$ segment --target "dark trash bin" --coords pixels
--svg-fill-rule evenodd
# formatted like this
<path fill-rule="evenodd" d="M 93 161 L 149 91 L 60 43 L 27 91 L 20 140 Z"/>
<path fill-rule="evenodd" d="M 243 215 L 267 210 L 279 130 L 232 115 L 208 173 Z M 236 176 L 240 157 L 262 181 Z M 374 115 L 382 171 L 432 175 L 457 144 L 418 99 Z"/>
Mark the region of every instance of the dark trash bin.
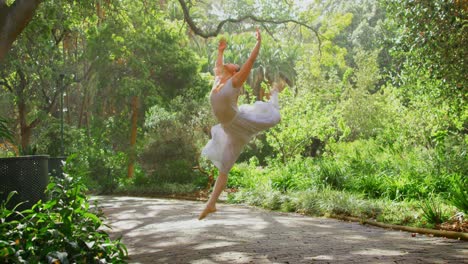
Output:
<path fill-rule="evenodd" d="M 62 178 L 63 177 L 62 172 L 63 174 L 63 164 L 66 160 L 66 157 L 49 157 L 48 166 L 48 170 L 49 174 L 53 177 L 58 177 Z"/>
<path fill-rule="evenodd" d="M 45 155 L 36 155 L 32 156 L 27 156 L 4 158 L 0 158 L 0 197 L 2 202 L 6 200 L 10 192 L 17 191 L 18 193 L 14 195 L 6 207 L 11 209 L 19 203 L 22 202 L 26 202 L 16 209 L 20 211 L 31 208 L 36 203 L 40 200 L 46 200 L 45 191 L 49 181 L 48 170 L 48 162 L 49 156 Z"/>

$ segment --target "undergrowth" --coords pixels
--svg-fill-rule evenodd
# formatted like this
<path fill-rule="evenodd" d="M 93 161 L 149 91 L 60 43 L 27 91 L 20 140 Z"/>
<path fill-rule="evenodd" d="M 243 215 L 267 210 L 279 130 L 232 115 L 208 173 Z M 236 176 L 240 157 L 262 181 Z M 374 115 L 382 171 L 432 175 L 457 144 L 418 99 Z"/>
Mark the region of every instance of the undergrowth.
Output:
<path fill-rule="evenodd" d="M 52 177 L 46 191 L 49 198 L 47 201 L 40 201 L 31 208 L 20 212 L 16 211 L 17 206 L 7 204 L 8 200 L 0 205 L 0 263 L 126 263 L 127 251 L 125 245 L 121 243 L 120 239 L 112 240 L 106 232 L 102 230 L 103 225 L 103 215 L 96 211 L 97 206 L 91 206 L 85 194 L 86 188 L 80 181 L 71 177 L 65 176 L 62 178 Z M 16 193 L 12 192 L 8 197 L 11 198 Z"/>

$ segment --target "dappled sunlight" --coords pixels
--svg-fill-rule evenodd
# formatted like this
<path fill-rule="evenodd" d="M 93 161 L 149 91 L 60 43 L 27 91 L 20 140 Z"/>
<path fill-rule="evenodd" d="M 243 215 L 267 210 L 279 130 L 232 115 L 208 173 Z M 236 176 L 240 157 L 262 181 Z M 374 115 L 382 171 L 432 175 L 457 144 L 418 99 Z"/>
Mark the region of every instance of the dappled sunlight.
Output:
<path fill-rule="evenodd" d="M 214 264 L 218 263 L 216 260 L 216 262 L 212 260 L 208 259 L 199 259 L 189 262 L 192 264 Z"/>
<path fill-rule="evenodd" d="M 253 260 L 252 256 L 253 254 L 246 253 L 246 252 L 231 251 L 227 251 L 218 254 L 214 254 L 211 256 L 214 260 L 219 261 L 225 261 L 227 262 L 239 259 L 242 259 L 242 262 L 252 262 Z"/>
<path fill-rule="evenodd" d="M 350 240 L 367 240 L 370 238 L 360 235 L 349 235 L 345 237 L 347 238 L 345 239 Z"/>
<path fill-rule="evenodd" d="M 221 247 L 226 247 L 231 246 L 237 244 L 233 242 L 221 241 L 214 241 L 212 242 L 203 243 L 192 248 L 196 249 L 194 250 L 209 249 Z"/>
<path fill-rule="evenodd" d="M 330 255 L 317 255 L 319 256 L 310 257 L 306 257 L 303 259 L 310 260 L 329 260 L 331 261 L 336 259 L 332 256 Z"/>
<path fill-rule="evenodd" d="M 296 215 L 295 217 L 291 217 L 291 215 L 287 216 L 279 216 L 275 217 L 276 221 L 288 227 L 296 227 L 300 226 L 309 225 L 315 227 L 326 229 L 333 228 L 333 226 L 329 224 L 326 224 L 322 221 L 304 221 L 304 219 L 308 219 L 307 218 L 301 215 Z"/>
<path fill-rule="evenodd" d="M 442 254 L 456 263 L 467 253 L 463 246 L 462 242 L 422 236 L 412 238 L 410 233 L 389 230 L 331 219 L 307 217 L 301 215 L 272 212 L 261 209 L 223 204 L 218 204 L 218 211 L 202 221 L 197 220 L 198 213 L 203 209 L 204 203 L 178 200 L 121 198 L 118 203 L 113 197 L 100 197 L 100 205 L 108 218 L 107 222 L 111 227 L 110 234 L 115 237 L 121 236 L 130 251 L 130 263 L 263 263 L 338 262 L 390 262 L 395 259 L 422 261 L 443 260 Z"/>
<path fill-rule="evenodd" d="M 122 221 L 117 221 L 111 224 L 111 228 L 116 231 L 121 231 L 133 229 L 140 225 L 141 225 L 142 221 L 134 220 L 120 220 Z"/>
<path fill-rule="evenodd" d="M 400 256 L 405 255 L 408 253 L 406 252 L 394 250 L 379 249 L 375 248 L 369 248 L 361 250 L 357 251 L 353 251 L 349 253 L 356 255 L 376 256 Z"/>

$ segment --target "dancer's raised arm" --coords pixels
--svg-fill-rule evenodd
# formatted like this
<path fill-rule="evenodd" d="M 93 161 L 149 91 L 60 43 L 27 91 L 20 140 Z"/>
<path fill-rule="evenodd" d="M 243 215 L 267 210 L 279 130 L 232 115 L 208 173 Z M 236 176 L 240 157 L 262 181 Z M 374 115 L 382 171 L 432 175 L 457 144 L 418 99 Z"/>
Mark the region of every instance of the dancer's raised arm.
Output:
<path fill-rule="evenodd" d="M 227 43 L 225 38 L 221 38 L 219 44 L 218 51 L 218 55 L 215 66 L 214 71 L 216 77 L 220 77 L 222 75 L 223 69 L 223 63 L 224 65 L 223 59 L 223 55 L 224 51 L 227 46 Z"/>
<path fill-rule="evenodd" d="M 247 79 L 250 72 L 257 57 L 258 56 L 261 44 L 261 35 L 259 29 L 258 30 L 257 28 L 256 33 L 257 42 L 251 54 L 244 65 L 242 65 L 242 66 L 238 73 L 237 73 L 232 77 L 232 81 L 233 87 L 238 88 L 242 87 L 242 86 Z"/>

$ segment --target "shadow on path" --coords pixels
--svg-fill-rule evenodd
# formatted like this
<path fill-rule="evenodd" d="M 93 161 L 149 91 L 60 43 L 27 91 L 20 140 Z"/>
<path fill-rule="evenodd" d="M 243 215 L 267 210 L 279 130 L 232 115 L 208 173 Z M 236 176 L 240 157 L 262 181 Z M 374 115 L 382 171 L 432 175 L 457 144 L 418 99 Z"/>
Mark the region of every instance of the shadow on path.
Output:
<path fill-rule="evenodd" d="M 95 198 L 107 217 L 106 223 L 112 228 L 108 231 L 114 239 L 121 236 L 128 249 L 131 263 L 292 263 L 468 263 L 468 243 L 461 241 L 423 236 L 411 237 L 410 233 L 389 230 L 331 219 L 310 217 L 294 214 L 277 213 L 249 207 L 219 204 L 217 213 L 211 215 L 205 220 L 198 222 L 197 218 L 204 205 L 200 202 L 164 199 L 125 197 L 100 196 Z"/>

